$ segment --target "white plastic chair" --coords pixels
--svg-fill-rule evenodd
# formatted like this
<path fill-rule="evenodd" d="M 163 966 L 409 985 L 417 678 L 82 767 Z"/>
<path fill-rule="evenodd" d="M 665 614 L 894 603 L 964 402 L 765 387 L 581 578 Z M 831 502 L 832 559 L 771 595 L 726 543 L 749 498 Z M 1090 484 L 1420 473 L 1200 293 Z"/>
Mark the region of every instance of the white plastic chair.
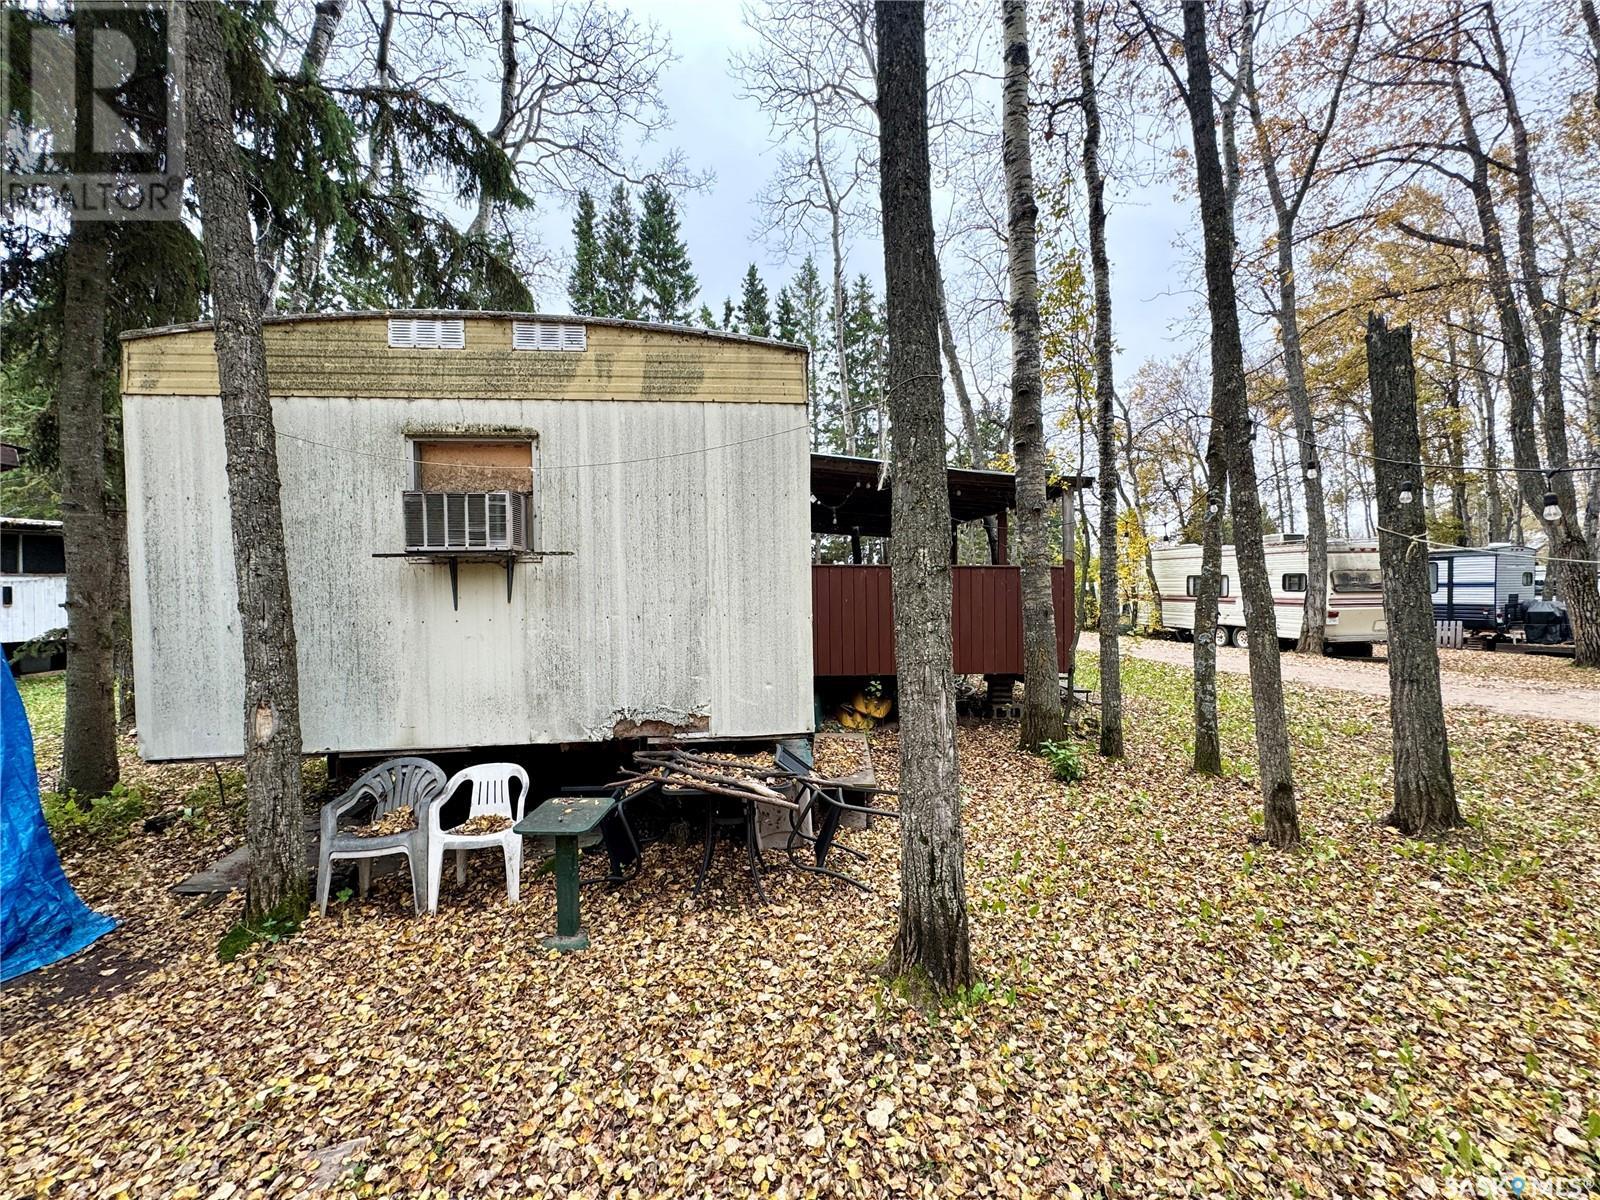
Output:
<path fill-rule="evenodd" d="M 518 765 L 507 763 L 492 763 L 466 767 L 450 778 L 440 800 L 429 807 L 427 912 L 436 913 L 445 850 L 456 850 L 456 875 L 458 885 L 465 883 L 467 850 L 500 847 L 504 855 L 508 897 L 511 903 L 519 903 L 522 837 L 512 829 L 490 834 L 457 834 L 440 827 L 440 816 L 448 800 L 463 783 L 470 787 L 470 804 L 467 820 L 486 815 L 505 816 L 514 823 L 520 819 L 528 797 L 529 783 L 526 771 Z M 514 807 L 511 799 L 510 786 L 512 779 L 520 782 L 521 790 Z"/>

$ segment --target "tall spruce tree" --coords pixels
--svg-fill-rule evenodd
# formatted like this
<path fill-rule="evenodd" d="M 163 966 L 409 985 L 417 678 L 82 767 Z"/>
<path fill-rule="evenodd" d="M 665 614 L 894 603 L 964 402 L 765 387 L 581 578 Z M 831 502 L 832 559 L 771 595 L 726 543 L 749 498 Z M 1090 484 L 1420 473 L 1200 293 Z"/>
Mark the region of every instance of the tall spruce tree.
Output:
<path fill-rule="evenodd" d="M 635 222 L 631 201 L 625 185 L 618 183 L 612 192 L 608 208 L 602 220 L 600 254 L 598 268 L 598 310 L 595 315 L 633 320 L 639 316 Z"/>
<path fill-rule="evenodd" d="M 687 249 L 682 239 L 675 203 L 666 188 L 657 182 L 651 182 L 643 192 L 637 242 L 637 273 L 641 290 L 640 315 L 647 319 L 667 323 L 688 323 L 699 285 L 692 270 Z"/>
<path fill-rule="evenodd" d="M 709 330 L 715 330 L 720 328 L 715 315 L 707 303 L 702 303 L 699 308 L 696 319 L 697 323 L 702 327 Z"/>
<path fill-rule="evenodd" d="M 884 306 L 874 294 L 870 279 L 862 272 L 849 289 L 844 323 L 846 363 L 850 383 L 849 410 L 841 415 L 845 439 L 845 452 L 881 456 L 887 449 L 880 441 L 884 381 L 888 354 L 886 316 Z"/>
<path fill-rule="evenodd" d="M 793 342 L 797 339 L 799 332 L 800 314 L 793 295 L 787 286 L 779 289 L 775 313 L 775 336 L 781 340 Z"/>
<path fill-rule="evenodd" d="M 740 328 L 736 306 L 729 296 L 724 302 L 721 329 L 730 332 L 739 332 Z"/>
<path fill-rule="evenodd" d="M 3 354 L 7 424 L 24 419 L 31 466 L 58 479 L 67 577 L 66 711 L 59 784 L 84 802 L 109 790 L 118 778 L 116 690 L 120 664 L 129 659 L 119 497 L 122 489 L 116 389 L 119 329 L 193 319 L 198 313 L 198 245 L 189 229 L 175 221 L 102 221 L 72 213 L 43 191 L 20 190 L 6 198 L 0 292 L 5 297 Z M 80 64 L 92 63 L 92 48 L 103 33 L 132 41 L 138 62 L 155 62 L 166 52 L 168 27 L 159 10 L 99 5 L 9 7 L 1 17 L 9 26 L 7 117 L 21 152 L 46 119 L 33 94 L 34 56 L 67 42 L 76 43 Z M 142 139 L 159 142 L 167 81 L 161 72 L 138 71 L 122 82 L 95 88 L 96 129 L 107 112 Z M 87 174 L 145 169 L 127 164 L 121 150 L 99 150 L 86 142 L 55 146 L 53 153 L 62 168 Z M 55 488 L 49 488 L 41 516 L 57 516 Z M 24 392 L 51 399 L 29 409 L 18 401 Z M 17 487 L 7 477 L 7 508 L 17 513 Z"/>
<path fill-rule="evenodd" d="M 580 192 L 574 226 L 574 262 L 568 285 L 569 302 L 574 313 L 580 315 L 599 315 L 600 297 L 600 248 L 597 227 L 597 213 L 593 196 L 585 190 Z"/>
<path fill-rule="evenodd" d="M 743 281 L 738 315 L 742 331 L 752 336 L 771 337 L 771 317 L 769 305 L 769 293 L 753 262 L 748 268 Z"/>

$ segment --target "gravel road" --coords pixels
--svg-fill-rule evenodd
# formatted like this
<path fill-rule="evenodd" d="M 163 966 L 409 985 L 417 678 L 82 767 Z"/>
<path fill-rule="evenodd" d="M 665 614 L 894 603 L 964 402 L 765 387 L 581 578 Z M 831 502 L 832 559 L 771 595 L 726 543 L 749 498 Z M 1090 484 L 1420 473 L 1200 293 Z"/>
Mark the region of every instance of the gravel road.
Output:
<path fill-rule="evenodd" d="M 1482 673 L 1493 665 L 1494 655 L 1473 654 L 1470 673 L 1455 667 L 1447 651 L 1442 672 L 1443 699 L 1447 706 L 1473 706 L 1508 715 L 1567 721 L 1600 727 L 1600 679 L 1592 685 L 1569 684 L 1556 678 L 1488 678 Z M 1387 663 L 1381 658 L 1368 660 L 1333 658 L 1316 659 L 1285 653 L 1281 660 L 1284 679 L 1288 685 L 1339 690 L 1388 697 Z M 1130 639 L 1124 643 L 1125 651 L 1139 658 L 1179 666 L 1190 666 L 1193 652 L 1191 644 L 1155 639 Z M 1247 651 L 1230 648 L 1218 648 L 1218 669 L 1235 674 L 1248 674 Z M 1568 666 L 1575 677 L 1580 673 Z"/>

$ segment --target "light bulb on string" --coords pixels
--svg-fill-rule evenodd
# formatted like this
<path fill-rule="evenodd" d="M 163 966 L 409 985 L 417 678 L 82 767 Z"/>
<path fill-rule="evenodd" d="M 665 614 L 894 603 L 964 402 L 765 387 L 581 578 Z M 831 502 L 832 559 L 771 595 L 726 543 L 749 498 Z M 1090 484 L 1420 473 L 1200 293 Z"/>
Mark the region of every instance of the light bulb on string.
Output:
<path fill-rule="evenodd" d="M 1403 505 L 1409 505 L 1413 503 L 1415 498 L 1415 494 L 1413 484 L 1409 481 L 1401 483 L 1399 490 L 1398 497 L 1399 503 Z"/>
<path fill-rule="evenodd" d="M 1304 469 L 1304 476 L 1307 481 L 1314 481 L 1319 477 L 1320 469 L 1317 460 L 1313 458 L 1306 465 Z"/>

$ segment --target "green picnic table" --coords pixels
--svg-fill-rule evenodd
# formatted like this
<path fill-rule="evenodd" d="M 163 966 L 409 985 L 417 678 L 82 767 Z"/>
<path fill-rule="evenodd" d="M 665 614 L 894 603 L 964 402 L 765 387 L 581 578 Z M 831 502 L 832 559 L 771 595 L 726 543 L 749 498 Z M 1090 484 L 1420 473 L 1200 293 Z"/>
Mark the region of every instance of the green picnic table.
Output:
<path fill-rule="evenodd" d="M 550 798 L 515 825 L 514 831 L 523 835 L 549 838 L 554 841 L 557 900 L 557 932 L 540 940 L 543 947 L 564 952 L 586 949 L 590 943 L 580 924 L 579 903 L 579 839 L 595 830 L 616 805 L 615 795 L 566 795 Z"/>

